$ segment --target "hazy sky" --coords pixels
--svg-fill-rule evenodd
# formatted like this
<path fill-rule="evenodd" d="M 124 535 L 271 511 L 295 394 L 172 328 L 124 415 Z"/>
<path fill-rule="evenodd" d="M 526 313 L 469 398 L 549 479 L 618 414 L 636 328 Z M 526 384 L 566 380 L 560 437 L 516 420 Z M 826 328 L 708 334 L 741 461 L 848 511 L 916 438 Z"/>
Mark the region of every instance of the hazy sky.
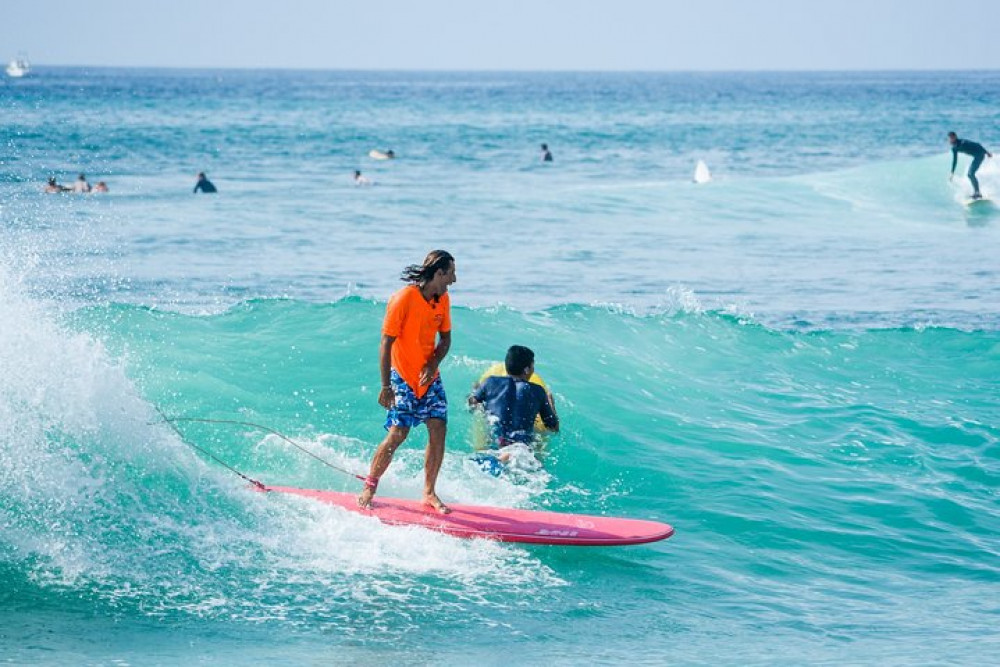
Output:
<path fill-rule="evenodd" d="M 6 0 L 0 18 L 0 60 L 24 51 L 37 64 L 193 67 L 258 67 L 342 69 L 597 70 L 908 69 L 1000 69 L 1000 0 L 945 1 L 941 0 L 493 0 L 287 0 L 268 2 L 253 0 L 48 0 L 41 2 Z"/>

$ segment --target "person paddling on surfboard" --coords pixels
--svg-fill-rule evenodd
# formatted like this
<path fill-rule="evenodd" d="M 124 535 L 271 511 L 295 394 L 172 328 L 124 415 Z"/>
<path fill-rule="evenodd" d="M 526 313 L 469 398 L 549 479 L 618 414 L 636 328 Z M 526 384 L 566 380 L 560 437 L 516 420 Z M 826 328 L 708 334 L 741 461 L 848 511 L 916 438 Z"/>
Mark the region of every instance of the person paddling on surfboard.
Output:
<path fill-rule="evenodd" d="M 493 447 L 501 449 L 518 442 L 530 446 L 535 440 L 534 428 L 536 417 L 540 415 L 546 428 L 557 433 L 559 429 L 559 421 L 546 390 L 541 386 L 528 381 L 534 373 L 534 353 L 530 348 L 514 344 L 508 349 L 505 360 L 506 376 L 490 376 L 478 385 L 468 399 L 469 408 L 483 407 L 492 426 Z M 498 458 L 503 462 L 509 457 L 502 452 Z"/>
<path fill-rule="evenodd" d="M 530 445 L 535 441 L 535 418 L 541 415 L 543 424 L 551 431 L 559 431 L 559 418 L 545 388 L 528 380 L 535 373 L 535 352 L 522 345 L 511 345 L 504 360 L 507 375 L 488 377 L 469 394 L 469 408 L 482 407 L 490 421 L 494 444 L 501 449 L 517 442 Z"/>
<path fill-rule="evenodd" d="M 376 451 L 362 491 L 357 500 L 359 507 L 370 508 L 379 480 L 390 464 L 394 453 L 407 437 L 411 428 L 422 423 L 426 424 L 428 436 L 425 459 L 424 503 L 443 513 L 450 513 L 449 509 L 436 494 L 435 485 L 444 454 L 447 422 L 447 397 L 437 368 L 447 354 L 451 343 L 450 299 L 447 288 L 456 282 L 455 259 L 445 250 L 434 250 L 428 254 L 422 265 L 410 265 L 402 272 L 401 279 L 410 284 L 390 297 L 383 323 L 379 357 L 381 385 L 378 401 L 387 411 L 385 426 L 388 433 Z"/>
<path fill-rule="evenodd" d="M 955 174 L 959 152 L 969 155 L 973 158 L 968 170 L 967 175 L 973 186 L 974 190 L 972 198 L 981 200 L 982 196 L 976 174 L 985 157 L 994 157 L 980 144 L 969 140 L 959 139 L 955 132 L 948 132 L 948 139 L 952 149 L 953 157 L 950 180 Z"/>
<path fill-rule="evenodd" d="M 200 191 L 206 194 L 213 193 L 217 193 L 217 189 L 211 181 L 209 180 L 204 172 L 199 172 L 197 175 L 197 181 L 195 187 L 194 185 L 193 193 L 198 193 Z"/>

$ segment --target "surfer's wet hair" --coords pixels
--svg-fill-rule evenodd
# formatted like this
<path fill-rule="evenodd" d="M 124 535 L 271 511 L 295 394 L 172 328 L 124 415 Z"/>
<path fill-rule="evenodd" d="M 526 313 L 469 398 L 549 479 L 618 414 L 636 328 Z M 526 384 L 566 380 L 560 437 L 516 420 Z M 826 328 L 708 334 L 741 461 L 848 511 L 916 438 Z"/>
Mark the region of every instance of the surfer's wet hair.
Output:
<path fill-rule="evenodd" d="M 513 345 L 508 349 L 505 359 L 505 366 L 508 376 L 521 375 L 530 366 L 534 363 L 534 352 L 525 346 Z"/>
<path fill-rule="evenodd" d="M 454 262 L 453 256 L 445 250 L 433 250 L 426 257 L 422 265 L 413 264 L 406 267 L 401 274 L 402 281 L 418 285 L 422 285 L 430 281 L 434 277 L 438 270 L 443 270 L 447 271 Z"/>

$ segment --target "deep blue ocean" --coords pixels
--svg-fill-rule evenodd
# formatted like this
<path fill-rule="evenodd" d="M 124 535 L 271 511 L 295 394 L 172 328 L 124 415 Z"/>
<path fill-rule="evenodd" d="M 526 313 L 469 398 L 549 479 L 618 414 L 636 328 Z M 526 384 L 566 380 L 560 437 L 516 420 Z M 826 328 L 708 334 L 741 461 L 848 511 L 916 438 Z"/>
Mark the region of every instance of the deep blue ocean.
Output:
<path fill-rule="evenodd" d="M 22 664 L 782 664 L 997 664 L 1000 646 L 1000 204 L 967 205 L 966 156 L 951 183 L 948 130 L 1000 151 L 1000 72 L 786 73 L 448 73 L 147 70 L 38 67 L 27 78 L 0 80 L 0 662 Z M 396 527 L 302 499 L 262 495 L 188 442 L 267 484 L 355 491 L 359 484 L 257 427 L 180 422 L 183 441 L 158 414 L 266 424 L 340 468 L 364 473 L 383 432 L 377 361 L 381 318 L 402 269 L 438 247 L 456 256 L 453 345 L 441 373 L 451 401 L 447 450 L 438 488 L 445 501 L 633 517 L 671 523 L 676 536 L 654 544 L 606 549 L 503 545 Z M 473 382 L 515 342 L 535 349 L 537 369 L 553 391 L 564 429 L 541 450 L 543 469 L 487 476 L 470 461 L 480 427 L 463 406 Z M 422 480 L 423 431 L 418 429 L 398 453 L 379 490 L 384 496 L 419 497 Z M 108 184 L 108 194 L 43 194 L 46 178 L 70 185 L 79 173 Z M 1000 199 L 1000 167 L 988 160 L 979 175 L 985 193 Z M 219 187 L 216 196 L 191 193 L 199 170 Z M 705 161 L 713 179 L 694 183 L 697 161 Z M 372 149 L 395 151 L 395 160 L 372 160 Z M 374 183 L 357 187 L 355 169 Z M 545 142 L 555 160 L 539 160 Z"/>

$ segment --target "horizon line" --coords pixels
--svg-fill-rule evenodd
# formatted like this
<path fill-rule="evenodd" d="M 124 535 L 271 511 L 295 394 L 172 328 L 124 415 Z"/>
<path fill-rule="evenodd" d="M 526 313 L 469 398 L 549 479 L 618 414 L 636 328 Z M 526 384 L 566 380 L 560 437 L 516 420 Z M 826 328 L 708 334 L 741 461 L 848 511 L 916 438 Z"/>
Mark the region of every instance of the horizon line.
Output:
<path fill-rule="evenodd" d="M 497 69 L 483 68 L 479 69 L 437 68 L 395 68 L 391 67 L 377 68 L 322 67 L 316 66 L 210 66 L 178 65 L 125 65 L 37 63 L 31 62 L 31 68 L 98 69 L 175 70 L 209 71 L 342 72 L 412 73 L 511 74 L 738 74 L 759 73 L 792 74 L 859 73 L 943 73 L 1000 72 L 1000 68 L 918 68 L 914 67 L 892 68 L 864 68 L 842 69 L 831 68 L 797 69 L 764 68 L 758 69 L 558 69 Z"/>

